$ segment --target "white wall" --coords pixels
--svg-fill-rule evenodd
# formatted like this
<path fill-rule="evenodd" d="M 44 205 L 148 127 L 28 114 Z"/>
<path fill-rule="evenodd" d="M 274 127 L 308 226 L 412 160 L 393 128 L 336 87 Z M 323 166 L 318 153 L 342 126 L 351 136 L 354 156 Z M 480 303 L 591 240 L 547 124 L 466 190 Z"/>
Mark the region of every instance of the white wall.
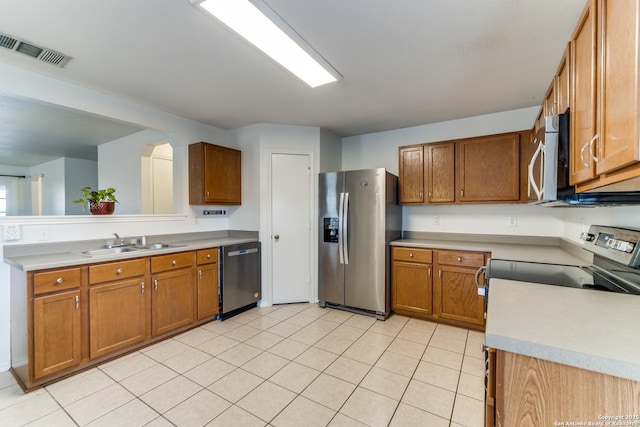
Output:
<path fill-rule="evenodd" d="M 61 158 L 37 165 L 32 168 L 38 174 L 42 174 L 42 211 L 43 215 L 65 215 L 65 158 Z"/>
<path fill-rule="evenodd" d="M 92 160 L 65 158 L 65 175 L 64 179 L 65 195 L 65 207 L 64 214 L 71 215 L 83 214 L 83 206 L 77 203 L 73 203 L 73 200 L 79 199 L 82 194 L 81 189 L 87 186 L 91 186 L 95 189 L 97 186 L 97 162 Z"/>

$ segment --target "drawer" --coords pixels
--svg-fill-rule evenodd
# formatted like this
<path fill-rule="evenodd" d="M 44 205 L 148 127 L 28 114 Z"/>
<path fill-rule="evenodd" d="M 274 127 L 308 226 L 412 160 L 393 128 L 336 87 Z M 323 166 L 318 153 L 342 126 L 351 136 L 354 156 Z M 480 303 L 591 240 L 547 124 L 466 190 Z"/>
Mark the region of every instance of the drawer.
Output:
<path fill-rule="evenodd" d="M 197 264 L 199 265 L 216 263 L 218 259 L 218 248 L 212 248 L 208 249 L 199 250 L 196 252 Z"/>
<path fill-rule="evenodd" d="M 401 247 L 392 247 L 392 252 L 393 260 L 400 261 L 404 261 L 420 263 L 432 263 L 432 250 L 430 249 L 411 248 Z"/>
<path fill-rule="evenodd" d="M 172 254 L 157 256 L 151 258 L 151 272 L 154 273 L 173 270 L 190 267 L 194 266 L 194 252 L 181 252 Z"/>
<path fill-rule="evenodd" d="M 34 295 L 81 287 L 81 270 L 80 266 L 75 268 L 61 269 L 57 270 L 33 274 L 34 291 Z"/>
<path fill-rule="evenodd" d="M 484 253 L 480 252 L 451 251 L 437 251 L 437 263 L 443 265 L 455 265 L 469 267 L 481 267 L 485 265 Z"/>
<path fill-rule="evenodd" d="M 145 259 L 137 259 L 125 261 L 121 261 L 97 265 L 89 266 L 89 283 L 92 284 L 107 282 L 139 276 L 143 276 L 146 272 Z"/>

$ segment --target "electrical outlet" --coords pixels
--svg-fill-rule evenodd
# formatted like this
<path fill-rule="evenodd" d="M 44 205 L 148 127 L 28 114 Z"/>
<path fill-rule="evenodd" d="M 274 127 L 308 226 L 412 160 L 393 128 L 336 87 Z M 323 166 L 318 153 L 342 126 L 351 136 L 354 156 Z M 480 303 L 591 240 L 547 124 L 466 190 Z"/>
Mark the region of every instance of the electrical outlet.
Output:
<path fill-rule="evenodd" d="M 3 228 L 3 240 L 6 241 L 13 241 L 20 240 L 21 238 L 21 234 L 20 225 L 4 225 Z"/>
<path fill-rule="evenodd" d="M 510 227 L 517 227 L 517 217 L 515 216 L 509 216 L 508 219 L 508 224 L 506 224 Z"/>
<path fill-rule="evenodd" d="M 39 241 L 49 241 L 51 238 L 51 231 L 50 226 L 46 225 L 42 225 L 34 227 L 36 238 Z"/>
<path fill-rule="evenodd" d="M 435 215 L 433 218 L 433 224 L 436 225 L 440 225 L 440 217 L 439 215 Z"/>

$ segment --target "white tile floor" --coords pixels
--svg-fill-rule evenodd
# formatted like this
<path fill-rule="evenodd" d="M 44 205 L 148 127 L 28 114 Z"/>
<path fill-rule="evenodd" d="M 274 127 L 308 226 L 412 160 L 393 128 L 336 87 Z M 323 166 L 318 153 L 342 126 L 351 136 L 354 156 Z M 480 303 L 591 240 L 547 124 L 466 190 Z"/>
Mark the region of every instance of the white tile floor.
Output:
<path fill-rule="evenodd" d="M 253 309 L 223 322 L 216 321 L 36 391 L 24 395 L 9 372 L 0 373 L 0 426 L 172 426 L 342 426 L 441 426 L 470 427 L 483 426 L 484 370 L 481 344 L 484 338 L 482 333 L 394 315 L 384 322 L 368 317 L 308 304 L 296 304 Z"/>

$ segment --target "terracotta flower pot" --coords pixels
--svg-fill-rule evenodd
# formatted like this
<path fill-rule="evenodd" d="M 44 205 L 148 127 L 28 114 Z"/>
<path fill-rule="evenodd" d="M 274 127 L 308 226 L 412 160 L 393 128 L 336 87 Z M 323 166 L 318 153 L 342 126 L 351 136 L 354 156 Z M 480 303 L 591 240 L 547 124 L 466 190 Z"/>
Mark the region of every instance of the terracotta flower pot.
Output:
<path fill-rule="evenodd" d="M 109 215 L 114 213 L 115 207 L 115 202 L 111 201 L 104 201 L 102 202 L 89 202 L 90 212 L 94 215 Z"/>

